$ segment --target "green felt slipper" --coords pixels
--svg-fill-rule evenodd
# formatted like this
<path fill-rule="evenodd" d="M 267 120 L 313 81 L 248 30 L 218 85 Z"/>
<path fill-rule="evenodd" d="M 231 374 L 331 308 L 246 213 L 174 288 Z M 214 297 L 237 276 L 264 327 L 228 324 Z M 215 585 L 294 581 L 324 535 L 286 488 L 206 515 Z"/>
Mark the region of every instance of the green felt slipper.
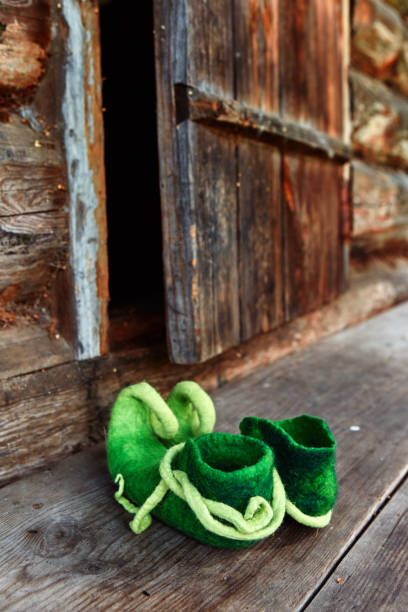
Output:
<path fill-rule="evenodd" d="M 335 471 L 335 457 L 336 443 L 328 426 L 323 419 L 307 415 L 302 415 L 292 419 L 280 420 L 272 422 L 266 419 L 251 417 L 244 418 L 240 425 L 241 433 L 263 441 L 272 448 L 275 454 L 277 470 L 282 480 L 286 494 L 286 512 L 298 522 L 311 527 L 325 527 L 330 521 L 337 493 L 337 483 Z"/>
<path fill-rule="evenodd" d="M 282 522 L 285 512 L 285 496 L 284 489 L 274 465 L 274 455 L 269 446 L 250 437 L 223 433 L 210 433 L 216 420 L 211 399 L 192 381 L 177 384 L 166 403 L 155 390 L 145 382 L 124 389 L 119 395 L 112 410 L 107 439 L 108 468 L 112 477 L 119 486 L 114 498 L 128 511 L 135 515 L 129 526 L 136 533 L 141 533 L 151 524 L 151 513 L 167 524 L 200 541 L 217 547 L 236 548 L 247 546 L 273 533 Z"/>

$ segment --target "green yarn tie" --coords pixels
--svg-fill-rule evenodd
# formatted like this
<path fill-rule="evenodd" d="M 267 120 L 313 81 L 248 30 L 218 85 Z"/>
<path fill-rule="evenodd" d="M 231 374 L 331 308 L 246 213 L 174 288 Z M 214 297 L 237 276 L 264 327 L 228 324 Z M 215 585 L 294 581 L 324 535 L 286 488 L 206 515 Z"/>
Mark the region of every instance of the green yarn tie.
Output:
<path fill-rule="evenodd" d="M 119 473 L 114 481 L 120 484 L 114 498 L 129 512 L 135 514 L 129 526 L 136 535 L 143 532 L 151 523 L 150 513 L 163 499 L 169 490 L 186 502 L 205 529 L 214 534 L 234 540 L 257 540 L 265 538 L 274 533 L 283 521 L 285 510 L 286 498 L 283 485 L 276 469 L 273 470 L 273 496 L 272 505 L 261 496 L 251 497 L 244 514 L 224 503 L 208 499 L 202 496 L 198 490 L 190 481 L 188 475 L 184 471 L 172 469 L 172 462 L 185 445 L 184 441 L 168 449 L 161 462 L 159 468 L 161 479 L 158 485 L 139 509 L 123 496 L 124 486 L 124 477 Z M 229 525 L 220 521 L 228 521 Z"/>

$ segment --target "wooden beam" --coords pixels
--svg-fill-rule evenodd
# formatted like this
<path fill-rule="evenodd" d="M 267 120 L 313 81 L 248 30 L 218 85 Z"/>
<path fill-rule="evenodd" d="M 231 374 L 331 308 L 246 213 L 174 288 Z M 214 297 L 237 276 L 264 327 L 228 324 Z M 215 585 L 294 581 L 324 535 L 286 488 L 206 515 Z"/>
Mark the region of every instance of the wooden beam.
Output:
<path fill-rule="evenodd" d="M 177 114 L 178 123 L 187 119 L 204 124 L 221 128 L 252 138 L 276 144 L 280 142 L 288 146 L 293 145 L 305 148 L 308 153 L 314 153 L 326 156 L 343 162 L 349 160 L 351 155 L 350 148 L 342 141 L 302 123 L 282 118 L 274 113 L 267 113 L 237 101 L 225 98 L 221 98 L 185 84 L 179 83 L 175 87 L 176 92 Z"/>
<path fill-rule="evenodd" d="M 67 27 L 65 82 L 65 91 L 62 109 L 65 125 L 65 144 L 69 189 L 70 223 L 70 261 L 73 286 L 72 297 L 74 304 L 74 345 L 78 359 L 88 359 L 107 352 L 107 335 L 108 321 L 107 316 L 108 288 L 107 238 L 105 207 L 104 143 L 103 134 L 98 9 L 98 3 L 94 0 L 84 3 L 77 0 L 61 0 L 62 11 Z"/>

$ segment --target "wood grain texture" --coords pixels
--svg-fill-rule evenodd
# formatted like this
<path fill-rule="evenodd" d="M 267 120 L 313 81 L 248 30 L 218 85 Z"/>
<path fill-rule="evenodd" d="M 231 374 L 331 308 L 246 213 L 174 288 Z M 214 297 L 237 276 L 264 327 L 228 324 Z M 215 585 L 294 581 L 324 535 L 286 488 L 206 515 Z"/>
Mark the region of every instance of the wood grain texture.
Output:
<path fill-rule="evenodd" d="M 161 343 L 144 347 L 128 346 L 122 351 L 101 359 L 84 362 L 73 362 L 49 368 L 40 360 L 33 344 L 27 346 L 26 373 L 2 381 L 0 396 L 1 443 L 9 445 L 0 465 L 0 481 L 4 483 L 68 454 L 74 450 L 104 439 L 107 414 L 118 392 L 125 386 L 145 379 L 166 394 L 180 380 L 193 379 L 209 390 L 252 373 L 256 369 L 313 343 L 317 340 L 365 319 L 403 300 L 408 299 L 408 270 L 406 260 L 394 260 L 391 266 L 375 257 L 370 263 L 360 263 L 359 268 L 351 270 L 351 288 L 336 301 L 275 330 L 257 337 L 203 364 L 181 366 L 169 363 L 165 348 Z M 44 371 L 32 372 L 32 362 L 36 368 L 46 367 Z M 36 435 L 33 437 L 33 418 Z M 18 343 L 13 349 L 20 350 Z M 13 362 L 12 352 L 9 358 Z"/>
<path fill-rule="evenodd" d="M 190 125 L 188 126 L 191 149 L 188 156 L 200 153 L 200 163 L 190 162 L 189 174 L 192 178 L 194 189 L 191 200 L 191 217 L 184 220 L 180 218 L 180 228 L 182 236 L 189 236 L 192 248 L 191 273 L 191 294 L 195 331 L 195 349 L 200 358 L 192 361 L 202 361 L 232 345 L 239 343 L 239 307 L 237 235 L 236 179 L 235 143 L 229 138 L 216 134 L 202 126 Z"/>
<path fill-rule="evenodd" d="M 340 564 L 332 576 L 312 601 L 307 610 L 322 612 L 336 612 L 342 610 L 364 609 L 367 605 L 371 610 L 403 612 L 408 609 L 408 573 L 406 561 L 406 552 L 408 544 L 408 485 L 406 481 L 381 511 L 375 517 L 373 522 Z"/>
<path fill-rule="evenodd" d="M 406 174 L 402 172 L 392 172 L 383 167 L 370 166 L 360 161 L 354 161 L 353 166 L 352 193 L 353 207 L 353 236 L 359 236 L 365 234 L 381 232 L 390 228 L 408 223 L 408 180 Z"/>
<path fill-rule="evenodd" d="M 56 601 L 72 610 L 93 609 L 143 610 L 186 609 L 230 611 L 240 609 L 269 610 L 272 602 L 277 610 L 298 610 L 332 570 L 347 548 L 355 543 L 371 518 L 402 479 L 406 468 L 406 380 L 408 337 L 406 331 L 407 304 L 337 335 L 235 383 L 227 385 L 213 394 L 218 413 L 217 431 L 237 431 L 241 416 L 251 414 L 274 419 L 306 412 L 321 416 L 327 420 L 338 443 L 337 462 L 339 494 L 330 526 L 321 530 L 311 530 L 288 519 L 274 536 L 244 551 L 215 550 L 201 545 L 157 522 L 141 536 L 134 536 L 128 529 L 129 516 L 113 500 L 114 487 L 107 476 L 104 448 L 77 455 L 37 475 L 3 488 L 0 567 L 2 597 L 10 611 L 20 610 L 22 605 L 43 609 L 52 608 Z M 370 605 L 371 593 L 360 593 L 362 605 Z M 359 425 L 360 431 L 350 431 L 351 425 Z"/>
<path fill-rule="evenodd" d="M 70 237 L 70 268 L 72 280 L 71 292 L 73 307 L 73 340 L 77 358 L 86 359 L 104 354 L 108 350 L 107 333 L 108 328 L 107 307 L 109 298 L 108 283 L 106 208 L 103 125 L 102 116 L 102 79 L 101 75 L 98 4 L 96 0 L 81 2 L 74 0 L 63 0 L 60 5 L 66 28 L 64 75 L 65 85 L 61 107 L 63 118 L 66 164 L 68 169 Z"/>
<path fill-rule="evenodd" d="M 284 212 L 285 303 L 286 317 L 290 319 L 330 301 L 339 294 L 342 281 L 342 241 L 340 223 L 340 206 L 342 199 L 341 167 L 331 162 L 288 153 L 284 155 L 283 178 Z"/>
<path fill-rule="evenodd" d="M 213 130 L 184 121 L 177 124 L 174 84 L 179 83 L 190 83 L 214 94 L 233 95 L 233 65 L 231 12 L 229 3 L 222 5 L 212 0 L 206 3 L 174 2 L 171 7 L 165 2 L 155 2 L 155 31 L 159 142 L 165 276 L 169 351 L 172 360 L 179 363 L 202 361 L 239 342 L 236 237 L 236 174 L 235 147 L 233 140 Z"/>
<path fill-rule="evenodd" d="M 234 0 L 233 5 L 235 62 L 236 98 L 245 103 L 263 111 L 279 113 L 279 0 Z"/>
<path fill-rule="evenodd" d="M 351 60 L 354 68 L 382 81 L 404 94 L 408 93 L 407 55 L 408 31 L 399 13 L 379 0 L 356 0 L 353 12 L 353 31 Z"/>
<path fill-rule="evenodd" d="M 46 212 L 53 210 L 59 210 L 65 206 L 66 200 L 66 188 L 61 182 L 61 168 L 55 164 L 51 166 L 30 164 L 15 163 L 0 165 L 0 216 L 4 216 L 31 213 Z"/>
<path fill-rule="evenodd" d="M 403 225 L 399 225 L 377 233 L 370 233 L 357 236 L 352 240 L 351 247 L 351 256 L 354 262 L 366 262 L 376 258 L 392 263 L 395 258 L 403 258 L 408 262 L 408 224 Z"/>
<path fill-rule="evenodd" d="M 320 160 L 288 150 L 283 154 L 284 242 L 284 267 L 285 317 L 290 319 L 333 299 L 344 288 L 347 269 L 348 213 L 349 209 L 347 184 L 349 175 L 340 166 L 325 160 Z M 344 140 L 348 139 L 348 103 L 345 97 L 348 31 L 349 27 L 345 17 L 349 13 L 344 2 L 336 1 L 314 0 L 310 2 L 303 1 L 297 4 L 296 11 L 289 11 L 286 2 L 280 2 L 280 111 L 283 118 L 311 125 L 320 131 Z"/>
<path fill-rule="evenodd" d="M 369 160 L 386 164 L 392 166 L 406 168 L 408 164 L 407 128 L 408 124 L 408 101 L 395 93 L 377 80 L 354 70 L 350 72 L 354 103 L 353 104 L 353 121 L 352 142 L 354 150 L 357 154 Z"/>
<path fill-rule="evenodd" d="M 262 143 L 241 139 L 238 146 L 238 186 L 239 216 L 240 308 L 241 340 L 244 341 L 261 332 L 266 332 L 283 322 L 282 238 L 281 183 L 281 155 L 278 150 Z"/>
<path fill-rule="evenodd" d="M 242 126 L 251 126 L 255 129 L 252 134 L 253 140 L 245 139 L 245 128 L 238 141 L 237 152 L 237 188 L 239 224 L 240 329 L 241 342 L 247 340 L 261 332 L 267 332 L 283 321 L 282 287 L 282 222 L 281 199 L 281 152 L 269 143 L 260 142 L 271 123 L 267 118 L 271 112 L 278 119 L 279 103 L 279 5 L 277 0 L 254 0 L 250 2 L 239 0 L 233 2 L 235 71 L 235 98 L 242 104 L 241 112 L 236 102 L 231 114 L 240 117 Z M 225 104 L 219 115 L 228 116 L 228 109 Z M 258 113 L 258 122 L 254 119 Z M 287 126 L 282 132 L 287 133 Z"/>
<path fill-rule="evenodd" d="M 351 149 L 344 141 L 317 130 L 309 125 L 292 120 L 283 119 L 275 113 L 266 112 L 249 105 L 223 97 L 211 95 L 194 87 L 178 84 L 176 88 L 177 100 L 182 118 L 221 128 L 236 134 L 277 145 L 283 145 L 302 150 L 309 153 L 325 156 L 343 162 L 351 158 Z"/>
<path fill-rule="evenodd" d="M 0 42 L 0 116 L 0 219 L 1 301 L 11 315 L 17 315 L 25 302 L 27 317 L 48 318 L 50 323 L 55 313 L 54 289 L 57 273 L 64 274 L 63 268 L 67 269 L 68 234 L 65 207 L 67 203 L 67 184 L 63 159 L 61 132 L 59 128 L 61 91 L 63 28 L 59 18 L 60 12 L 56 4 L 48 0 L 28 1 L 3 1 L 0 8 L 0 21 L 3 30 Z M 39 301 L 44 292 L 50 299 Z"/>
<path fill-rule="evenodd" d="M 2 330 L 0 336 L 0 380 L 4 380 L 19 375 L 23 372 L 38 371 L 38 366 L 42 369 L 49 368 L 64 363 L 72 361 L 73 357 L 73 350 L 60 335 L 51 337 L 49 331 L 38 326 L 24 324 L 18 327 Z M 34 415 L 37 410 L 33 410 Z"/>
<path fill-rule="evenodd" d="M 68 240 L 67 217 L 63 214 L 58 216 L 53 212 L 18 215 L 0 217 L 0 294 L 13 287 L 13 300 L 20 301 L 38 294 L 42 287 L 46 287 L 58 267 L 62 267 L 66 263 L 65 257 Z"/>
<path fill-rule="evenodd" d="M 341 0 L 334 0 L 330 3 L 323 0 L 302 0 L 296 4 L 296 10 L 288 10 L 287 2 L 281 0 L 279 12 L 279 22 L 280 52 L 279 56 L 280 74 L 280 109 L 283 117 L 299 120 L 333 136 L 343 136 L 343 116 L 346 111 L 343 107 L 344 68 L 343 64 L 344 42 L 346 35 L 344 31 L 343 9 Z"/>

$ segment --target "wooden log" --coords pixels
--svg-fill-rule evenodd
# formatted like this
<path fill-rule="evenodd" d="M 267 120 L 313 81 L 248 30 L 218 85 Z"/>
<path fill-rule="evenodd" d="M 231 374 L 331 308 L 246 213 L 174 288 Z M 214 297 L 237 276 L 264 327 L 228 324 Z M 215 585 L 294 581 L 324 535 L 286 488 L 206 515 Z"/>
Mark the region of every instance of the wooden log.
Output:
<path fill-rule="evenodd" d="M 371 166 L 359 161 L 353 162 L 352 187 L 353 213 L 353 236 L 356 237 L 365 234 L 381 232 L 390 228 L 408 223 L 408 182 L 406 174 L 402 172 L 391 172 L 382 167 Z"/>
<path fill-rule="evenodd" d="M 20 3 L 9 0 L 0 7 L 0 21 L 3 25 L 3 45 L 0 41 L 1 66 L 0 71 L 0 109 L 2 122 L 0 126 L 0 209 L 1 309 L 11 322 L 24 310 L 24 315 L 33 321 L 48 320 L 55 312 L 54 288 L 57 270 L 67 267 L 68 234 L 65 211 L 67 183 L 63 161 L 62 143 L 59 127 L 59 111 L 62 57 L 61 52 L 62 41 L 57 17 L 59 9 L 47 0 Z M 46 293 L 47 299 L 36 299 Z"/>
<path fill-rule="evenodd" d="M 11 164 L 0 164 L 0 217 L 3 216 L 43 212 L 62 209 L 66 203 L 66 190 L 65 185 L 61 183 L 62 171 L 61 167 L 57 165 L 51 165 L 15 163 Z"/>
<path fill-rule="evenodd" d="M 7 329 L 1 330 L 0 337 L 0 379 L 4 380 L 11 377 L 18 376 L 23 372 L 38 371 L 38 364 L 43 369 L 68 362 L 73 362 L 73 350 L 56 331 L 47 330 L 37 325 L 24 323 L 19 320 L 17 328 L 13 326 Z"/>
<path fill-rule="evenodd" d="M 44 75 L 51 36 L 51 2 L 47 0 L 18 2 L 10 0 L 1 3 L 0 12 L 0 108 L 4 117 L 13 108 L 17 107 L 28 100 Z"/>
<path fill-rule="evenodd" d="M 392 7 L 400 14 L 402 18 L 408 26 L 408 5 L 407 0 L 384 0 L 384 2 L 388 5 Z"/>
<path fill-rule="evenodd" d="M 388 261 L 391 263 L 397 258 L 404 258 L 408 261 L 408 224 L 395 227 L 376 233 L 363 234 L 353 238 L 351 246 L 351 256 L 355 264 L 362 265 L 373 259 L 378 258 L 384 261 Z"/>
<path fill-rule="evenodd" d="M 40 371 L 3 379 L 0 388 L 0 403 L 1 439 L 8 448 L 0 467 L 0 482 L 7 482 L 25 473 L 44 467 L 47 463 L 78 449 L 104 439 L 107 414 L 118 392 L 125 386 L 145 379 L 166 394 L 176 382 L 185 379 L 194 379 L 210 391 L 229 381 L 242 377 L 275 360 L 375 314 L 408 297 L 408 268 L 406 260 L 395 261 L 393 267 L 375 259 L 372 263 L 352 270 L 350 290 L 333 303 L 266 334 L 261 335 L 203 364 L 181 366 L 169 363 L 165 348 L 162 343 L 132 349 L 128 347 L 121 353 L 116 353 L 102 359 L 68 363 Z M 37 368 L 45 367 L 34 349 L 24 362 L 31 372 L 32 364 Z M 7 359 L 13 363 L 11 351 Z"/>
<path fill-rule="evenodd" d="M 353 109 L 353 124 L 352 143 L 355 152 L 368 160 L 405 168 L 408 164 L 408 144 L 406 135 L 408 124 L 408 101 L 394 93 L 380 82 L 352 69 L 350 73 L 354 100 Z"/>
<path fill-rule="evenodd" d="M 355 4 L 353 14 L 352 63 L 354 68 L 382 81 L 406 95 L 408 91 L 408 31 L 400 15 L 394 10 L 379 0 L 358 0 Z"/>
<path fill-rule="evenodd" d="M 48 129 L 49 125 L 45 119 L 41 123 L 36 121 L 30 111 L 25 112 L 29 119 L 22 117 L 15 113 L 10 114 L 8 123 L 0 123 L 0 168 L 7 167 L 11 165 L 17 169 L 19 167 L 24 171 L 28 170 L 28 165 L 33 166 L 34 170 L 37 166 L 54 167 L 61 167 L 61 160 L 59 154 L 57 139 L 55 133 Z"/>
<path fill-rule="evenodd" d="M 54 212 L 6 216 L 0 217 L 0 295 L 13 289 L 13 300 L 19 301 L 33 297 L 48 285 L 51 277 L 55 275 L 56 268 L 61 267 L 66 263 L 66 254 L 68 242 L 68 234 L 67 219 L 65 214 L 57 216 Z"/>
<path fill-rule="evenodd" d="M 254 415 L 270 419 L 287 418 L 305 412 L 320 416 L 327 421 L 338 443 L 337 462 L 339 493 L 330 526 L 319 530 L 304 527 L 287 517 L 282 526 L 273 536 L 244 551 L 215 549 L 204 546 L 155 520 L 146 532 L 136 537 L 129 529 L 129 514 L 113 500 L 114 487 L 107 472 L 104 445 L 92 452 L 80 453 L 57 466 L 50 466 L 40 474 L 3 488 L 0 565 L 0 590 L 9 610 L 18 610 L 28 605 L 33 609 L 55 608 L 55 602 L 68 609 L 175 610 L 271 610 L 297 610 L 303 609 L 351 547 L 350 560 L 354 568 L 358 557 L 360 581 L 350 578 L 350 596 L 361 603 L 359 609 L 371 608 L 372 601 L 386 601 L 396 610 L 405 610 L 405 595 L 396 588 L 404 576 L 399 577 L 390 592 L 385 593 L 381 581 L 370 588 L 371 580 L 379 576 L 380 567 L 374 570 L 374 560 L 389 560 L 393 568 L 404 568 L 402 518 L 383 521 L 384 512 L 395 512 L 395 505 L 388 507 L 368 526 L 406 474 L 406 441 L 408 430 L 406 411 L 408 352 L 407 336 L 400 333 L 407 320 L 408 306 L 403 305 L 372 320 L 218 390 L 213 397 L 218 413 L 217 431 L 238 432 L 238 425 L 243 415 Z M 360 552 L 373 528 L 375 536 L 366 551 L 377 556 L 367 560 Z M 70 424 L 59 432 L 61 445 L 69 444 Z M 392 577 L 387 575 L 382 577 L 387 585 Z M 49 420 L 53 419 L 50 400 Z M 392 551 L 400 552 L 392 559 Z"/>
<path fill-rule="evenodd" d="M 408 544 L 408 485 L 406 481 L 396 492 L 381 511 L 377 512 L 367 530 L 358 540 L 308 606 L 307 610 L 318 612 L 337 612 L 347 609 L 362 609 L 367 605 L 373 610 L 406 610 L 408 606 L 408 573 L 405 554 Z"/>

